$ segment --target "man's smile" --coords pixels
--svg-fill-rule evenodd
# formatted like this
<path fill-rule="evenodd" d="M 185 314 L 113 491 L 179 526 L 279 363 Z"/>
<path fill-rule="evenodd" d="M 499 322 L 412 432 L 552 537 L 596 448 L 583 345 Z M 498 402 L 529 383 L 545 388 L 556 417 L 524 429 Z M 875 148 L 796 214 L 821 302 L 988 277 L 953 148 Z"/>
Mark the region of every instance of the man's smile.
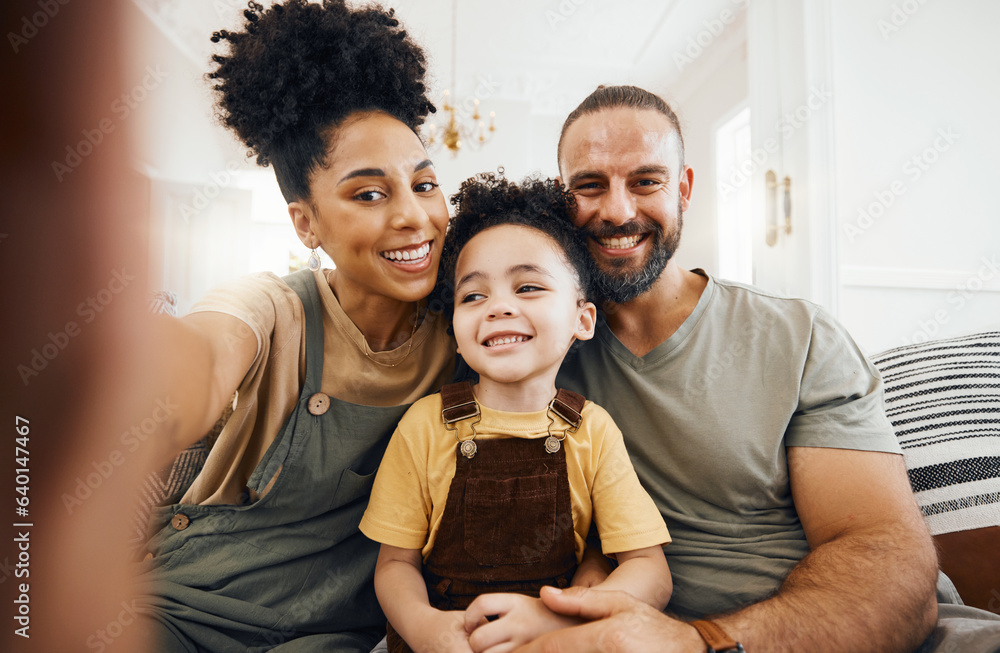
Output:
<path fill-rule="evenodd" d="M 634 248 L 648 236 L 648 234 L 633 235 L 617 237 L 594 237 L 594 239 L 602 248 L 612 250 L 622 250 Z"/>

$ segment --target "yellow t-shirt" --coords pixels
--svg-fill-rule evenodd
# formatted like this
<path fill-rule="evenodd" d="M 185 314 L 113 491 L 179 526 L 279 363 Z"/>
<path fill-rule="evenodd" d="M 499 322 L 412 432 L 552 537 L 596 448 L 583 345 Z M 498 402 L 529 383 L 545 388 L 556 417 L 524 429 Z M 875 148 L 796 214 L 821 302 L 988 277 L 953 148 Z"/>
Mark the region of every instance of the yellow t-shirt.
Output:
<path fill-rule="evenodd" d="M 420 549 L 425 561 L 433 548 L 455 471 L 457 442 L 455 433 L 443 428 L 441 394 L 435 394 L 419 400 L 405 414 L 391 440 L 377 475 L 368 508 L 360 524 L 361 531 L 370 539 L 404 549 Z M 581 561 L 592 519 L 596 523 L 604 553 L 610 554 L 664 544 L 671 541 L 666 526 L 651 498 L 640 485 L 626 451 L 621 433 L 604 409 L 588 400 L 584 406 L 581 428 L 564 439 L 574 527 L 577 559 Z M 517 413 L 494 410 L 479 404 L 483 419 L 475 425 L 477 439 L 508 437 L 539 439 L 538 447 L 542 447 L 550 421 L 545 411 Z M 557 419 L 553 434 L 564 428 L 564 423 Z"/>
<path fill-rule="evenodd" d="M 190 312 L 219 312 L 235 317 L 246 324 L 246 331 L 233 337 L 256 338 L 258 355 L 238 388 L 238 404 L 210 453 L 203 469 L 180 502 L 196 504 L 235 504 L 257 465 L 296 405 L 305 373 L 304 307 L 293 289 L 271 272 L 243 277 L 209 292 Z M 433 391 L 452 378 L 456 347 L 440 314 L 427 313 L 412 338 L 414 344 L 405 343 L 395 350 L 365 354 L 362 334 L 342 309 L 322 270 L 314 273 L 322 306 L 325 361 L 321 386 L 324 393 L 350 403 L 377 406 L 391 406 L 411 403 Z M 392 368 L 375 362 L 396 362 L 405 354 L 405 358 Z"/>

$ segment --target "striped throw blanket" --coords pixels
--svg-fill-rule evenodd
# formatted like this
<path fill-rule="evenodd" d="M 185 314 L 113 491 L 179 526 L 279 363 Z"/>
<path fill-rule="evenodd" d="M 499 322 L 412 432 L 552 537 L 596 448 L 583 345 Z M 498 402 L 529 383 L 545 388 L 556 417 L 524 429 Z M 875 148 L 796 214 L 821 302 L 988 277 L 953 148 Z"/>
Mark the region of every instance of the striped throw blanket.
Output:
<path fill-rule="evenodd" d="M 938 340 L 893 349 L 870 357 L 884 379 L 886 413 L 892 423 L 903 451 L 911 483 L 932 535 L 1000 525 L 1000 330 L 956 338 Z"/>

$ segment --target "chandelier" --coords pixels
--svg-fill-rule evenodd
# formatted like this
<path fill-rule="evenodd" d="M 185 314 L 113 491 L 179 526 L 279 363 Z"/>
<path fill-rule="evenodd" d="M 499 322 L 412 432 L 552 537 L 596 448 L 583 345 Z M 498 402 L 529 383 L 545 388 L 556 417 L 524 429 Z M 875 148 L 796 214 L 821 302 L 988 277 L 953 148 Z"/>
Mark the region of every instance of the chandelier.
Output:
<path fill-rule="evenodd" d="M 443 144 L 455 157 L 465 144 L 477 150 L 491 140 L 495 132 L 495 111 L 489 113 L 489 125 L 484 121 L 480 113 L 480 98 L 474 97 L 460 101 L 451 97 L 450 89 L 445 89 L 441 109 L 439 121 L 429 120 L 423 128 L 428 151 L 437 151 Z M 457 0 L 453 0 L 452 23 L 452 41 L 451 86 L 456 89 L 457 45 Z"/>

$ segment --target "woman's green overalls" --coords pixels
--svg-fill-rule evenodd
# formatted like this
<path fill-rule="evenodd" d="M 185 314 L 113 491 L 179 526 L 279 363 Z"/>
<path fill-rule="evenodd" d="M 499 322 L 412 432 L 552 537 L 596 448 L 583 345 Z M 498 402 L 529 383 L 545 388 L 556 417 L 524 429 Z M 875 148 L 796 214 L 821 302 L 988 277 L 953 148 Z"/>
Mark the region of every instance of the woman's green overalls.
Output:
<path fill-rule="evenodd" d="M 147 595 L 135 604 L 150 616 L 159 651 L 257 652 L 274 650 L 283 653 L 369 651 L 385 634 L 385 620 L 374 593 L 373 576 L 378 547 L 358 530 L 375 474 L 393 430 L 408 406 L 374 407 L 351 404 L 320 393 L 324 355 L 322 306 L 313 276 L 307 270 L 284 278 L 303 301 L 306 327 L 306 378 L 295 409 L 248 481 L 248 489 L 259 494 L 280 468 L 278 479 L 262 498 L 249 505 L 170 505 L 157 510 L 149 550 L 154 556 L 143 564 L 141 578 L 150 583 Z"/>

